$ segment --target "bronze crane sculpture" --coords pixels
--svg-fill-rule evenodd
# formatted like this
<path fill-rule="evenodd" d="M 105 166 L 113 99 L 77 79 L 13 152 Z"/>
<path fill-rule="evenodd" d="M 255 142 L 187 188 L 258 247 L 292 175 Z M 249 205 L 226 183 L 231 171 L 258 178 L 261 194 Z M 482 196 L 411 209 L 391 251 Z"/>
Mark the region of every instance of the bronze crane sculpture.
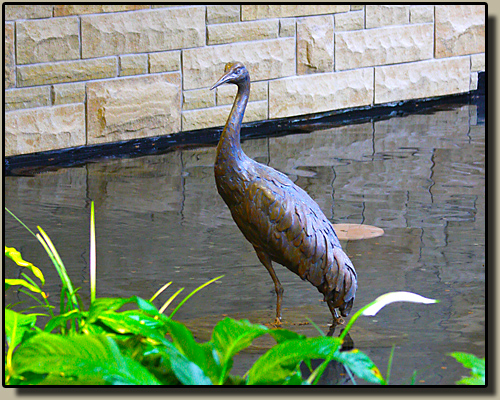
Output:
<path fill-rule="evenodd" d="M 342 249 L 333 227 L 314 200 L 302 189 L 296 185 L 285 175 L 268 166 L 258 163 L 247 156 L 242 150 L 240 142 L 240 133 L 242 122 L 250 91 L 250 74 L 241 62 L 226 63 L 223 76 L 210 88 L 213 89 L 223 84 L 230 83 L 237 85 L 238 91 L 231 111 L 218 143 L 215 164 L 215 178 L 218 191 L 224 201 L 230 209 L 233 219 L 248 241 L 252 244 L 259 259 L 268 271 L 274 283 L 277 299 L 275 326 L 281 325 L 283 288 L 272 266 L 272 261 L 279 263 L 315 286 L 324 296 L 334 320 L 334 326 L 344 322 L 338 311 L 345 317 L 349 314 L 353 304 L 357 287 L 357 277 L 353 264 Z"/>

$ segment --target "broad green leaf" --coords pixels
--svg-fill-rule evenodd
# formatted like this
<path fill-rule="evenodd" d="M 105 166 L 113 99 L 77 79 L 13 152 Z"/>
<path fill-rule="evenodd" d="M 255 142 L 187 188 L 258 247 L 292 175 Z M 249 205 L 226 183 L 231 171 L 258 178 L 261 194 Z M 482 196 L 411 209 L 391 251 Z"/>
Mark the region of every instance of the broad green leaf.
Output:
<path fill-rule="evenodd" d="M 43 287 L 45 283 L 45 279 L 43 274 L 40 269 L 35 266 L 30 262 L 26 261 L 22 258 L 21 253 L 14 248 L 5 246 L 5 255 L 12 260 L 19 266 L 27 268 L 32 271 L 32 272 L 41 282 Z"/>
<path fill-rule="evenodd" d="M 89 311 L 88 319 L 87 323 L 92 323 L 96 321 L 100 314 L 109 311 L 114 311 L 119 309 L 126 304 L 131 303 L 135 303 L 142 310 L 151 314 L 152 315 L 157 316 L 161 315 L 156 308 L 152 303 L 137 296 L 133 296 L 129 298 L 99 298 L 94 301 L 91 305 Z"/>
<path fill-rule="evenodd" d="M 449 354 L 465 367 L 471 369 L 471 377 L 466 377 L 457 382 L 457 384 L 476 385 L 485 385 L 485 359 L 483 358 L 481 359 L 472 354 L 468 353 L 460 352 L 455 352 Z"/>
<path fill-rule="evenodd" d="M 254 339 L 267 333 L 269 329 L 262 325 L 252 324 L 247 320 L 236 321 L 230 318 L 225 318 L 216 325 L 212 333 L 212 342 L 219 356 L 222 367 L 222 374 L 219 378 L 219 383 L 223 384 L 232 365 L 232 359 L 237 353 L 251 345 Z"/>
<path fill-rule="evenodd" d="M 220 356 L 221 364 L 224 364 L 242 350 L 250 346 L 253 340 L 258 337 L 268 333 L 269 329 L 262 325 L 253 324 L 246 320 L 237 321 L 230 318 L 225 318 L 214 327 L 212 334 L 212 341 Z"/>
<path fill-rule="evenodd" d="M 49 320 L 43 330 L 48 333 L 52 332 L 55 328 L 63 326 L 66 327 L 67 322 L 73 319 L 78 319 L 84 317 L 86 313 L 83 313 L 79 310 L 72 310 L 64 314 L 59 315 Z"/>
<path fill-rule="evenodd" d="M 121 312 L 108 311 L 100 313 L 98 317 L 98 320 L 113 330 L 121 334 L 131 334 L 140 335 L 154 339 L 154 340 L 163 341 L 167 331 L 163 321 L 150 316 L 139 310 L 130 310 Z"/>
<path fill-rule="evenodd" d="M 183 356 L 198 366 L 203 371 L 206 376 L 210 377 L 213 383 L 218 383 L 219 373 L 221 367 L 219 363 L 217 354 L 211 343 L 200 344 L 195 341 L 191 332 L 183 324 L 169 319 L 166 323 L 170 335 L 175 346 Z"/>
<path fill-rule="evenodd" d="M 173 354 L 171 355 L 170 360 L 171 366 L 177 378 L 185 385 L 212 385 L 211 379 L 205 375 L 204 371 L 196 364 L 188 359 L 184 356 L 179 353 L 175 355 Z"/>
<path fill-rule="evenodd" d="M 338 361 L 348 368 L 357 376 L 371 383 L 386 384 L 385 380 L 379 370 L 367 355 L 357 349 L 352 349 L 354 350 L 341 352 L 337 351 L 334 355 L 333 359 Z"/>
<path fill-rule="evenodd" d="M 335 352 L 339 347 L 341 342 L 338 338 L 330 337 L 316 337 L 297 340 L 288 340 L 273 347 L 257 360 L 248 372 L 248 384 L 276 384 L 281 382 L 293 374 L 301 361 L 316 358 L 324 359 Z"/>
<path fill-rule="evenodd" d="M 41 290 L 23 279 L 5 279 L 4 282 L 4 287 L 6 291 L 10 286 L 22 286 L 26 288 L 32 292 L 41 294 L 42 296 L 46 297 L 45 293 Z"/>
<path fill-rule="evenodd" d="M 38 374 L 52 374 L 56 376 L 71 376 L 78 380 L 80 384 L 95 383 L 97 379 L 109 384 L 150 385 L 159 384 L 158 380 L 141 365 L 133 360 L 121 354 L 115 342 L 109 337 L 94 335 L 61 336 L 45 333 L 41 333 L 24 342 L 13 355 L 13 368 L 18 376 L 28 371 Z"/>
<path fill-rule="evenodd" d="M 23 339 L 25 333 L 33 328 L 36 322 L 36 316 L 31 314 L 26 315 L 18 313 L 9 309 L 5 309 L 5 322 L 4 322 L 6 338 L 9 345 L 9 347 L 15 348 Z"/>
<path fill-rule="evenodd" d="M 290 340 L 299 340 L 304 339 L 307 337 L 304 335 L 302 335 L 290 330 L 280 328 L 278 329 L 271 329 L 267 332 L 276 340 L 277 343 L 281 343 Z"/>

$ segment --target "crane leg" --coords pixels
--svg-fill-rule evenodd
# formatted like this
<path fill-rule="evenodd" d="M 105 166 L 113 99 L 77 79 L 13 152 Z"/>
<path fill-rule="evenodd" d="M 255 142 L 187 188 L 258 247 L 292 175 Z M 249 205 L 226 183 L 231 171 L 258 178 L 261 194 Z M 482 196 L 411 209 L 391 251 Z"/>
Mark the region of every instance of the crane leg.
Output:
<path fill-rule="evenodd" d="M 336 308 L 332 305 L 331 301 L 327 301 L 330 311 L 333 317 L 333 326 L 336 326 L 341 325 L 345 323 L 344 319 L 343 319 Z"/>
<path fill-rule="evenodd" d="M 276 316 L 274 323 L 277 326 L 281 326 L 281 322 L 282 314 L 281 310 L 283 294 L 284 290 L 272 266 L 272 262 L 269 256 L 261 250 L 255 249 L 256 252 L 259 259 L 268 271 L 274 283 L 276 293 L 277 297 Z"/>

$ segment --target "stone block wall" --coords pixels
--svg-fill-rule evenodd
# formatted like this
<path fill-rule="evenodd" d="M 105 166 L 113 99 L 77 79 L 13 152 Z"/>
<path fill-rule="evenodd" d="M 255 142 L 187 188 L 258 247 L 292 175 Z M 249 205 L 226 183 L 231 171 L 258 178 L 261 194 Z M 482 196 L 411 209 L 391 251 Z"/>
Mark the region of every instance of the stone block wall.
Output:
<path fill-rule="evenodd" d="M 404 100 L 462 93 L 476 89 L 478 72 L 485 70 L 485 27 L 486 11 L 484 5 L 131 5 L 60 5 L 4 5 L 5 25 L 5 156 L 176 133 L 224 125 L 237 88 L 223 86 L 214 91 L 208 89 L 221 75 L 226 61 L 241 60 L 249 69 L 253 83 L 251 96 L 244 121 L 259 121 Z"/>

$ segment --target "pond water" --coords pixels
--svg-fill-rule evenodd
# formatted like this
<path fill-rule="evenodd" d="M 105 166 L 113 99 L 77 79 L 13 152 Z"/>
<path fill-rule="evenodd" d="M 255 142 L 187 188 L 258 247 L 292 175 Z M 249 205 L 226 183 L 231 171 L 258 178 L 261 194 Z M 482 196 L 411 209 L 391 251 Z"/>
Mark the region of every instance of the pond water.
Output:
<path fill-rule="evenodd" d="M 438 304 L 427 305 L 398 303 L 386 307 L 375 317 L 362 317 L 356 322 L 351 334 L 354 345 L 368 354 L 385 374 L 391 347 L 395 345 L 391 384 L 407 384 L 416 370 L 416 384 L 452 384 L 468 372 L 446 354 L 453 351 L 471 352 L 480 357 L 485 356 L 485 135 L 484 118 L 475 103 L 440 106 L 432 111 L 338 127 L 321 127 L 311 133 L 247 140 L 242 145 L 248 155 L 289 175 L 294 182 L 305 189 L 334 223 L 362 223 L 383 228 L 385 235 L 373 239 L 343 241 L 342 245 L 357 269 L 359 287 L 352 313 L 383 293 L 404 290 L 441 300 Z M 96 223 L 98 296 L 138 296 L 149 298 L 166 282 L 173 281 L 173 285 L 156 300 L 159 307 L 179 287 L 186 287 L 184 294 L 220 274 L 222 279 L 199 292 L 178 312 L 177 317 L 196 330 L 198 338 L 205 339 L 212 326 L 225 315 L 263 323 L 272 322 L 276 300 L 271 279 L 234 223 L 227 208 L 217 193 L 213 175 L 215 148 L 211 146 L 171 151 L 164 154 L 127 159 L 111 159 L 34 175 L 5 177 L 5 205 L 33 229 L 39 224 L 48 233 L 59 251 L 75 286 L 82 287 L 81 296 L 88 302 L 89 203 L 95 201 Z M 326 331 L 331 318 L 328 308 L 315 288 L 277 264 L 275 269 L 285 289 L 283 315 L 286 328 L 317 335 L 313 327 L 303 324 L 309 318 Z M 8 214 L 5 218 L 5 244 L 19 249 L 24 257 L 42 269 L 48 281 L 46 288 L 53 302 L 57 303 L 59 288 L 57 276 L 39 243 Z M 233 372 L 241 375 L 265 348 L 266 344 L 238 356 Z M 17 277 L 21 271 L 9 260 L 4 268 L 6 277 Z M 10 289 L 6 302 L 18 301 L 18 295 Z"/>

